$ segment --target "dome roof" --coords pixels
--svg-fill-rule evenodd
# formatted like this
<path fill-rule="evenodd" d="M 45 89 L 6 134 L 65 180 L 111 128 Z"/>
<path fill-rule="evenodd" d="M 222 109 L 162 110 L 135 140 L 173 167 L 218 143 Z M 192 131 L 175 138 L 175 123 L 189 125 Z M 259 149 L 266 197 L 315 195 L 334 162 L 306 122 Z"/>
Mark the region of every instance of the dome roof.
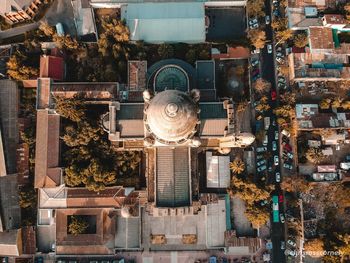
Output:
<path fill-rule="evenodd" d="M 146 127 L 150 133 L 154 135 L 158 141 L 169 144 L 176 142 L 180 143 L 191 137 L 194 134 L 198 119 L 197 111 L 197 107 L 189 95 L 183 92 L 175 90 L 167 90 L 157 94 L 151 101 L 146 111 Z"/>

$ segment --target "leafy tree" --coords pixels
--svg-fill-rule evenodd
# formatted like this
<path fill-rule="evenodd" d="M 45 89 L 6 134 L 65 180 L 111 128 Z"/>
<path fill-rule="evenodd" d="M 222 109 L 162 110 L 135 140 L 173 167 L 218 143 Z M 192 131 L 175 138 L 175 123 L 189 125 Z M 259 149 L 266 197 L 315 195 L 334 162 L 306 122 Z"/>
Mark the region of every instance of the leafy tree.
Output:
<path fill-rule="evenodd" d="M 27 208 L 31 207 L 32 208 L 36 206 L 36 201 L 37 199 L 35 190 L 32 188 L 23 188 L 19 193 L 19 204 L 21 208 Z"/>
<path fill-rule="evenodd" d="M 337 108 L 341 107 L 343 100 L 343 98 L 337 97 L 333 99 L 332 104 L 332 108 Z"/>
<path fill-rule="evenodd" d="M 350 110 L 350 101 L 349 100 L 345 100 L 344 102 L 343 100 L 341 107 L 345 110 Z"/>
<path fill-rule="evenodd" d="M 308 193 L 313 189 L 313 185 L 309 182 L 305 180 L 302 176 L 292 176 L 294 177 L 288 176 L 290 177 L 285 177 L 281 184 L 281 187 L 284 191 L 297 193 L 298 192 Z"/>
<path fill-rule="evenodd" d="M 230 163 L 230 168 L 233 173 L 238 174 L 242 174 L 240 173 L 244 172 L 245 168 L 245 164 L 240 158 L 236 158 L 233 162 Z"/>
<path fill-rule="evenodd" d="M 283 43 L 292 38 L 293 36 L 293 31 L 289 29 L 285 29 L 287 30 L 277 31 L 276 35 L 276 39 L 279 43 Z"/>
<path fill-rule="evenodd" d="M 196 60 L 196 50 L 192 48 L 188 50 L 185 56 L 187 62 L 191 64 L 194 64 Z"/>
<path fill-rule="evenodd" d="M 248 102 L 246 101 L 242 101 L 238 103 L 237 106 L 237 113 L 244 112 L 248 106 Z"/>
<path fill-rule="evenodd" d="M 282 75 L 287 76 L 289 73 L 289 66 L 285 65 L 280 65 L 279 67 L 278 65 L 278 70 Z"/>
<path fill-rule="evenodd" d="M 294 108 L 289 105 L 285 105 L 278 107 L 274 109 L 274 114 L 275 114 L 279 117 L 287 118 L 290 119 L 295 117 L 295 113 Z"/>
<path fill-rule="evenodd" d="M 208 50 L 204 48 L 199 52 L 198 58 L 199 56 L 199 59 L 203 60 L 207 60 L 210 59 L 210 55 Z"/>
<path fill-rule="evenodd" d="M 245 214 L 247 218 L 252 224 L 253 227 L 257 229 L 264 225 L 269 221 L 270 217 L 270 216 L 269 212 L 265 209 L 259 209 L 256 205 L 254 206 L 248 206 L 245 212 Z"/>
<path fill-rule="evenodd" d="M 296 94 L 293 92 L 287 92 L 285 93 L 280 95 L 280 101 L 285 104 L 290 105 L 295 105 L 296 101 Z"/>
<path fill-rule="evenodd" d="M 98 141 L 103 133 L 102 129 L 99 127 L 92 127 L 88 122 L 84 121 L 77 123 L 78 128 L 76 128 L 72 125 L 65 128 L 65 133 L 63 137 L 63 140 L 68 146 L 73 147 L 83 145 L 87 145 L 89 144 L 91 140 L 96 141 Z"/>
<path fill-rule="evenodd" d="M 324 250 L 323 245 L 324 247 L 324 243 L 322 239 L 318 238 L 310 240 L 309 240 L 305 242 L 304 247 L 304 248 L 306 251 L 317 252 L 322 251 Z"/>
<path fill-rule="evenodd" d="M 288 24 L 288 22 L 287 18 L 278 18 L 274 19 L 271 23 L 271 27 L 276 31 L 278 31 L 285 30 L 287 28 Z"/>
<path fill-rule="evenodd" d="M 293 41 L 295 46 L 299 48 L 301 48 L 305 47 L 308 43 L 308 36 L 306 34 L 302 33 L 300 34 L 298 34 L 294 36 Z"/>
<path fill-rule="evenodd" d="M 323 109 L 329 109 L 331 105 L 332 100 L 328 98 L 325 98 L 324 100 L 323 98 L 319 104 L 320 108 Z"/>
<path fill-rule="evenodd" d="M 255 108 L 256 110 L 262 112 L 266 111 L 270 109 L 270 106 L 269 105 L 264 103 L 262 103 L 258 104 Z"/>
<path fill-rule="evenodd" d="M 7 73 L 11 79 L 18 80 L 25 80 L 32 79 L 38 76 L 39 72 L 39 70 L 30 66 L 26 66 L 24 63 L 27 58 L 26 56 L 19 52 L 16 52 L 15 54 L 10 57 L 8 62 L 7 63 Z"/>
<path fill-rule="evenodd" d="M 66 118 L 69 119 L 74 122 L 80 122 L 83 118 L 85 115 L 85 108 L 84 104 L 83 99 L 77 96 L 74 97 L 70 99 L 66 99 L 58 96 L 54 98 L 55 102 L 55 109 L 57 113 Z"/>
<path fill-rule="evenodd" d="M 247 12 L 251 18 L 256 16 L 261 17 L 265 16 L 264 7 L 265 4 L 263 0 L 251 0 L 247 1 Z"/>
<path fill-rule="evenodd" d="M 259 188 L 255 183 L 247 182 L 235 176 L 233 176 L 231 180 L 231 183 L 229 188 L 228 189 L 228 193 L 232 196 L 236 196 L 244 200 L 248 205 L 252 205 L 256 202 L 269 199 L 270 195 L 270 191 L 263 189 Z"/>
<path fill-rule="evenodd" d="M 266 36 L 265 31 L 264 31 L 257 29 L 250 29 L 252 30 L 248 30 L 247 37 L 250 41 L 253 46 L 255 46 L 255 48 L 260 49 L 264 47 L 266 42 Z"/>
<path fill-rule="evenodd" d="M 73 235 L 76 236 L 80 234 L 84 234 L 88 228 L 89 226 L 88 222 L 87 222 L 80 217 L 75 216 L 71 216 L 70 219 L 71 221 L 68 226 L 68 233 Z"/>
<path fill-rule="evenodd" d="M 45 35 L 49 37 L 53 37 L 53 36 L 55 33 L 55 29 L 52 25 L 51 27 L 47 22 L 41 22 L 39 28 Z"/>
<path fill-rule="evenodd" d="M 271 87 L 271 83 L 266 80 L 262 79 L 263 78 L 259 78 L 253 83 L 253 87 L 255 91 L 261 94 L 269 91 Z"/>
<path fill-rule="evenodd" d="M 172 45 L 168 44 L 161 44 L 158 49 L 158 54 L 162 59 L 166 59 L 170 58 L 174 56 L 174 49 Z"/>
<path fill-rule="evenodd" d="M 317 148 L 309 148 L 306 153 L 305 155 L 307 159 L 308 160 L 313 163 L 316 164 L 317 164 L 321 163 L 324 159 L 325 158 L 324 154 L 323 154 L 321 149 Z"/>

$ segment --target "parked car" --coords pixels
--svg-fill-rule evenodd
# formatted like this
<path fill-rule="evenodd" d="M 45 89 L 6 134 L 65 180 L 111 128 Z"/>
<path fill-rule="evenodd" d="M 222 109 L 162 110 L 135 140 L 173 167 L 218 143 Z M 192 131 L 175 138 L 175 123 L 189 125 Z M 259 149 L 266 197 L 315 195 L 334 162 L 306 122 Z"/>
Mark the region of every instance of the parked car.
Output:
<path fill-rule="evenodd" d="M 290 144 L 286 143 L 281 143 L 283 144 L 283 148 L 290 152 L 292 151 L 292 146 L 291 148 Z"/>
<path fill-rule="evenodd" d="M 286 89 L 287 88 L 286 84 L 280 83 L 278 83 L 278 88 L 281 89 Z"/>
<path fill-rule="evenodd" d="M 291 256 L 292 257 L 296 257 L 297 255 L 296 251 L 294 250 L 286 249 L 285 251 L 285 255 Z"/>
<path fill-rule="evenodd" d="M 263 146 L 267 146 L 268 142 L 268 135 L 266 134 L 264 138 L 263 145 Z"/>
<path fill-rule="evenodd" d="M 282 130 L 282 132 L 281 132 L 284 136 L 289 137 L 290 137 L 290 133 L 286 130 Z"/>
<path fill-rule="evenodd" d="M 283 250 L 285 250 L 285 241 L 281 241 L 280 249 Z"/>
<path fill-rule="evenodd" d="M 276 151 L 277 149 L 277 143 L 278 142 L 274 141 L 272 143 L 272 151 Z"/>
<path fill-rule="evenodd" d="M 276 48 L 276 52 L 282 52 L 282 48 L 283 47 L 279 46 Z"/>
<path fill-rule="evenodd" d="M 265 16 L 265 23 L 266 25 L 270 24 L 270 16 Z"/>
<path fill-rule="evenodd" d="M 280 6 L 279 5 L 279 1 L 278 0 L 274 0 L 273 2 L 273 6 L 276 7 Z"/>
<path fill-rule="evenodd" d="M 209 259 L 209 263 L 217 263 L 217 257 L 215 256 L 211 256 Z"/>
<path fill-rule="evenodd" d="M 279 165 L 279 159 L 278 155 L 275 155 L 274 158 L 274 163 L 276 166 Z"/>
<path fill-rule="evenodd" d="M 258 162 L 257 161 L 257 166 L 262 166 L 260 165 L 266 164 L 266 160 L 262 160 Z"/>
<path fill-rule="evenodd" d="M 255 66 L 259 64 L 259 60 L 254 60 L 251 62 L 251 66 L 255 67 Z"/>
<path fill-rule="evenodd" d="M 293 153 L 289 152 L 287 152 L 287 156 L 289 159 L 293 159 Z"/>
<path fill-rule="evenodd" d="M 260 203 L 261 206 L 264 206 L 268 204 L 268 200 L 262 200 Z"/>
<path fill-rule="evenodd" d="M 281 193 L 278 197 L 278 200 L 281 204 L 283 201 L 283 196 Z"/>
<path fill-rule="evenodd" d="M 276 172 L 275 176 L 276 182 L 280 182 L 281 178 L 280 173 L 278 172 Z"/>
<path fill-rule="evenodd" d="M 252 18 L 254 19 L 249 19 L 249 23 L 248 21 L 249 25 L 252 25 L 258 23 L 258 22 L 257 18 Z"/>
<path fill-rule="evenodd" d="M 268 168 L 268 172 L 271 173 L 272 171 L 272 167 L 270 165 Z"/>
<path fill-rule="evenodd" d="M 285 223 L 285 218 L 283 214 L 280 214 L 280 221 L 282 224 Z"/>
<path fill-rule="evenodd" d="M 267 50 L 270 55 L 272 52 L 272 45 L 271 44 L 267 44 Z"/>
<path fill-rule="evenodd" d="M 296 247 L 296 244 L 293 240 L 289 239 L 287 240 L 287 244 L 293 247 Z"/>
<path fill-rule="evenodd" d="M 271 100 L 274 101 L 276 100 L 277 96 L 277 94 L 275 90 L 272 90 L 271 93 Z"/>
<path fill-rule="evenodd" d="M 256 152 L 258 153 L 267 151 L 267 147 L 257 147 Z"/>
<path fill-rule="evenodd" d="M 258 160 L 260 160 L 264 158 L 264 156 L 262 155 L 257 155 L 256 158 Z"/>
<path fill-rule="evenodd" d="M 276 57 L 276 61 L 280 64 L 284 64 L 285 63 L 284 59 L 280 58 L 281 57 Z"/>
<path fill-rule="evenodd" d="M 264 166 L 261 166 L 257 168 L 257 172 L 261 172 L 265 170 L 266 170 L 267 166 L 266 168 L 266 165 L 262 165 Z"/>
<path fill-rule="evenodd" d="M 257 22 L 256 24 L 250 25 L 249 24 L 250 29 L 255 29 L 259 27 L 259 25 Z"/>
<path fill-rule="evenodd" d="M 292 170 L 292 165 L 287 163 L 285 163 L 284 162 L 283 167 L 287 169 Z"/>
<path fill-rule="evenodd" d="M 277 17 L 280 17 L 280 13 L 278 9 L 276 9 L 273 11 L 273 15 Z M 274 4 L 274 6 L 275 6 L 275 5 Z"/>
<path fill-rule="evenodd" d="M 258 74 L 252 77 L 252 81 L 256 81 L 259 77 L 260 79 L 260 74 Z"/>
<path fill-rule="evenodd" d="M 281 52 L 276 52 L 276 56 L 279 57 L 283 58 L 284 56 L 285 55 Z"/>
<path fill-rule="evenodd" d="M 286 84 L 286 82 L 285 78 L 281 77 L 278 78 L 278 83 Z"/>
<path fill-rule="evenodd" d="M 278 140 L 279 138 L 279 133 L 277 129 L 274 134 L 275 136 L 274 135 L 275 140 Z"/>

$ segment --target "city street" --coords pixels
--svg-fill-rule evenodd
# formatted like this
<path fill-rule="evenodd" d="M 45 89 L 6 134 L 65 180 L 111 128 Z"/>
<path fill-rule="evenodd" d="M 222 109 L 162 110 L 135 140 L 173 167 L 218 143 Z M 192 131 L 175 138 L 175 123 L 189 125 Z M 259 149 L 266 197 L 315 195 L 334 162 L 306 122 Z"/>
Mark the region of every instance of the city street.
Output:
<path fill-rule="evenodd" d="M 271 24 L 266 25 L 265 29 L 267 44 L 271 44 L 273 49 L 272 53 L 269 54 L 266 47 L 262 50 L 261 54 L 262 64 L 262 78 L 270 82 L 271 84 L 271 90 L 275 90 L 278 93 L 276 85 L 275 69 L 274 60 L 275 50 L 275 46 L 273 36 L 273 32 Z M 271 240 L 273 244 L 273 252 L 272 256 L 273 262 L 277 262 L 282 263 L 286 261 L 284 250 L 281 250 L 281 241 L 285 241 L 284 230 L 284 225 L 281 223 L 273 223 L 271 219 Z M 273 157 L 275 155 L 279 156 L 279 144 L 277 141 L 277 150 L 273 152 L 272 149 L 272 143 L 275 139 L 275 131 L 279 132 L 277 124 L 275 125 L 270 125 L 268 132 L 268 150 L 272 153 L 269 161 L 269 165 L 273 165 L 274 162 Z M 280 183 L 276 182 L 275 177 L 276 172 L 281 173 L 280 165 L 276 165 L 274 170 L 272 178 L 275 183 L 275 191 L 271 194 L 278 195 L 282 194 L 280 187 Z M 277 105 L 276 100 L 272 101 L 270 96 L 270 103 L 271 109 L 265 114 L 271 118 L 271 123 L 278 118 L 272 112 Z M 271 2 L 267 0 L 265 2 L 266 11 L 266 15 L 269 15 L 272 21 L 272 15 Z M 283 202 L 279 207 L 280 212 L 284 213 Z"/>

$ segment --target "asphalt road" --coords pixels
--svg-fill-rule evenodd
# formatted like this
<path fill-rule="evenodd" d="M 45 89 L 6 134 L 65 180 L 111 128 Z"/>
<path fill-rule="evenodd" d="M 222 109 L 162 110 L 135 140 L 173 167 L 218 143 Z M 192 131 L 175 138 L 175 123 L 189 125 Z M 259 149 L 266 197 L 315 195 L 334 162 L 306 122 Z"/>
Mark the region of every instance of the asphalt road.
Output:
<path fill-rule="evenodd" d="M 262 78 L 265 79 L 271 83 L 271 89 L 276 91 L 276 83 L 274 59 L 274 55 L 275 49 L 273 39 L 273 31 L 270 24 L 266 25 L 265 29 L 267 44 L 271 44 L 273 48 L 273 52 L 269 54 L 266 47 L 262 50 L 261 56 L 262 64 Z M 266 116 L 270 116 L 271 122 L 268 132 L 269 143 L 268 144 L 268 151 L 272 153 L 269 161 L 269 165 L 272 165 L 273 169 L 272 175 L 271 177 L 275 185 L 275 191 L 271 194 L 276 195 L 283 194 L 280 187 L 280 184 L 275 181 L 275 175 L 278 171 L 281 175 L 281 170 L 280 165 L 274 166 L 273 163 L 274 162 L 273 158 L 275 155 L 279 156 L 279 144 L 277 140 L 277 150 L 275 151 L 272 150 L 272 142 L 275 141 L 275 132 L 279 130 L 277 125 L 272 125 L 273 121 L 277 119 L 275 115 L 273 114 L 273 110 L 276 106 L 276 101 L 272 101 L 270 97 L 270 103 L 271 109 L 268 111 Z M 286 258 L 283 250 L 281 250 L 281 241 L 285 241 L 284 232 L 284 225 L 280 223 L 272 223 L 272 215 L 271 213 L 271 240 L 273 245 L 272 254 L 272 259 L 274 263 L 282 263 L 286 262 Z M 271 4 L 270 0 L 265 0 L 266 14 L 269 15 L 271 20 L 272 20 Z M 279 203 L 279 210 L 284 211 L 283 203 Z"/>

